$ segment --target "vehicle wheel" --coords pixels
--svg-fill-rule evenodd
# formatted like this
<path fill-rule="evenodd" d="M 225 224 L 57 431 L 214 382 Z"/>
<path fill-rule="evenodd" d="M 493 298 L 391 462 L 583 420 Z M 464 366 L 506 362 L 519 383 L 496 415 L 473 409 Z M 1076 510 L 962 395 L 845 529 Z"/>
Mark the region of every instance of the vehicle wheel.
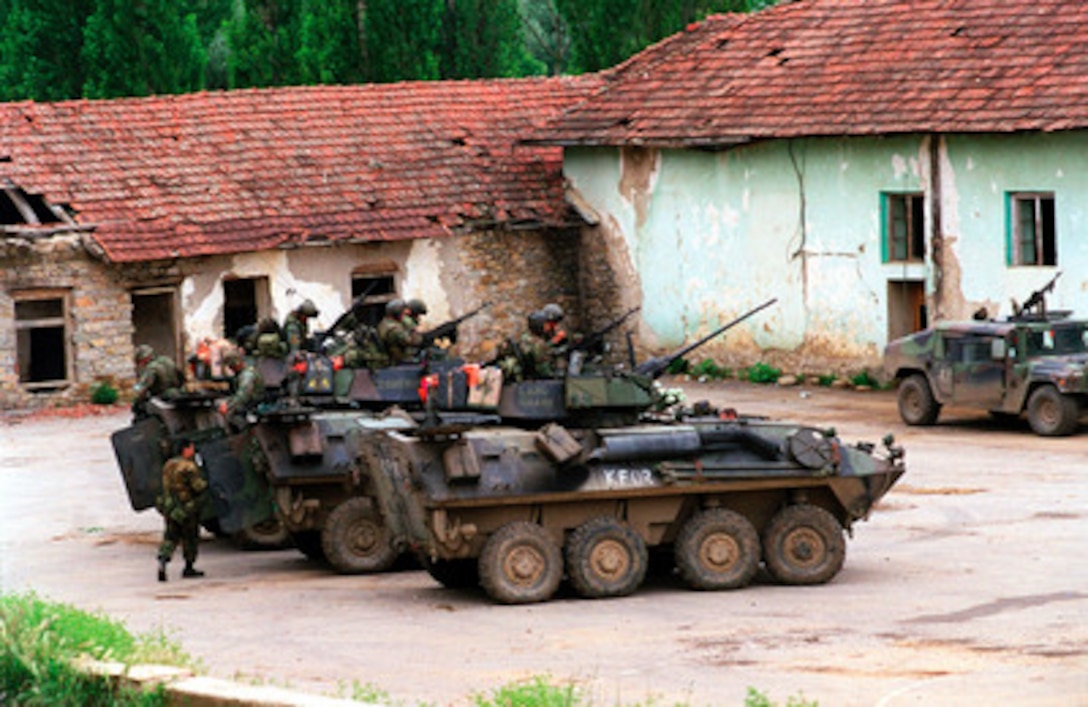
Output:
<path fill-rule="evenodd" d="M 445 587 L 453 589 L 461 589 L 474 587 L 479 585 L 479 571 L 477 561 L 472 559 L 453 559 L 451 560 L 428 560 L 423 563 L 424 567 L 430 576 Z"/>
<path fill-rule="evenodd" d="M 244 528 L 233 535 L 233 540 L 238 547 L 244 550 L 279 550 L 288 547 L 290 542 L 290 534 L 278 518 L 272 517 L 254 525 Z"/>
<path fill-rule="evenodd" d="M 899 412 L 903 421 L 909 425 L 927 426 L 936 423 L 941 407 L 934 397 L 928 382 L 924 375 L 915 373 L 902 380 L 898 387 L 897 398 Z"/>
<path fill-rule="evenodd" d="M 818 584 L 827 582 L 839 572 L 845 560 L 845 545 L 842 526 L 829 512 L 819 507 L 808 504 L 798 504 L 783 509 L 774 516 L 765 531 L 763 539 L 763 553 L 767 568 L 773 577 L 785 584 L 795 585 Z"/>
<path fill-rule="evenodd" d="M 502 527 L 491 536 L 485 544 L 479 559 L 479 570 L 480 582 L 489 596 L 501 603 L 514 604 L 540 602 L 549 599 L 557 589 L 562 577 L 562 559 L 560 549 L 543 527 L 530 522 L 513 522 Z"/>
<path fill-rule="evenodd" d="M 373 507 L 369 498 L 355 497 L 342 502 L 330 513 L 321 534 L 321 543 L 325 556 L 334 569 L 344 574 L 355 574 L 377 572 L 387 569 L 395 562 L 398 553 L 391 544 L 388 531 L 381 517 Z"/>
<path fill-rule="evenodd" d="M 320 531 L 310 530 L 296 532 L 292 534 L 295 545 L 301 553 L 311 560 L 318 562 L 324 562 L 326 559 L 322 545 L 321 535 Z"/>
<path fill-rule="evenodd" d="M 758 533 L 749 520 L 739 513 L 725 509 L 712 509 L 698 513 L 685 523 L 675 543 L 675 560 L 681 576 L 690 587 L 701 590 L 733 589 L 747 586 L 758 570 L 760 559 L 760 542 Z"/>
<path fill-rule="evenodd" d="M 1055 386 L 1047 385 L 1035 390 L 1029 398 L 1027 408 L 1029 422 L 1033 431 L 1040 436 L 1066 436 L 1072 434 L 1077 428 L 1080 412 L 1079 404 L 1076 399 L 1063 395 Z"/>
<path fill-rule="evenodd" d="M 648 564 L 648 552 L 643 539 L 631 528 L 610 517 L 601 517 L 590 520 L 578 527 L 569 537 L 566 544 L 566 561 L 567 571 L 571 584 L 580 596 L 593 598 L 624 596 L 632 593 L 640 586 L 645 577 Z"/>

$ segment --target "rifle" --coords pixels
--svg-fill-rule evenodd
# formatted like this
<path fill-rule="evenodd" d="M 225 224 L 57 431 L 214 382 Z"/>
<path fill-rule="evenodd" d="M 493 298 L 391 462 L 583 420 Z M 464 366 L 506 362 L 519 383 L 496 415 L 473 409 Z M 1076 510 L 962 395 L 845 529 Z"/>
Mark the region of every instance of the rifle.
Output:
<path fill-rule="evenodd" d="M 331 337 L 357 309 L 361 308 L 364 303 L 366 298 L 378 284 L 378 280 L 373 280 L 364 291 L 354 298 L 347 309 L 334 321 L 332 325 L 325 330 L 314 334 L 315 345 L 313 350 L 320 350 L 321 346 L 327 338 Z"/>
<path fill-rule="evenodd" d="M 592 332 L 570 347 L 570 352 L 576 352 L 580 351 L 592 354 L 598 354 L 603 353 L 604 338 L 607 334 L 621 325 L 632 315 L 640 311 L 641 307 L 635 307 L 620 316 L 614 319 L 604 326 Z"/>
<path fill-rule="evenodd" d="M 1022 305 L 1018 306 L 1014 298 L 1012 301 L 1013 318 L 1020 318 L 1029 313 L 1034 308 L 1039 307 L 1039 315 L 1042 319 L 1046 319 L 1046 295 L 1052 291 L 1056 283 L 1062 272 L 1058 271 L 1050 281 L 1042 287 L 1034 291 Z"/>
<path fill-rule="evenodd" d="M 637 366 L 634 372 L 640 375 L 648 376 L 654 379 L 658 378 L 667 370 L 670 365 L 695 349 L 703 345 L 715 337 L 757 313 L 767 307 L 777 302 L 777 298 L 772 298 L 700 339 L 670 354 L 652 358 Z"/>
<path fill-rule="evenodd" d="M 434 345 L 435 341 L 445 338 L 449 339 L 451 343 L 456 343 L 457 337 L 458 326 L 463 322 L 470 318 L 475 316 L 485 309 L 491 306 L 491 302 L 485 302 L 481 306 L 454 319 L 448 321 L 426 332 L 422 333 L 420 348 L 426 348 Z"/>

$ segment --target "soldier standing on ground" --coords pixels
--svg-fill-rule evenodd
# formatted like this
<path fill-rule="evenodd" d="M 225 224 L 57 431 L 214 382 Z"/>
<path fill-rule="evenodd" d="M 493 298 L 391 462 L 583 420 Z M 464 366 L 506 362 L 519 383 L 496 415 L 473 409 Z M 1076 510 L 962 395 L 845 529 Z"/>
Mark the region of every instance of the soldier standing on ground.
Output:
<path fill-rule="evenodd" d="M 240 429 L 246 426 L 246 413 L 257 405 L 263 399 L 264 389 L 264 382 L 259 372 L 245 361 L 237 352 L 230 352 L 224 356 L 224 363 L 227 368 L 234 376 L 232 384 L 232 395 L 227 400 L 220 402 L 219 411 L 224 417 L 229 427 L 233 429 Z"/>
<path fill-rule="evenodd" d="M 293 353 L 305 347 L 309 338 L 308 322 L 310 318 L 318 316 L 319 312 L 312 300 L 306 299 L 300 306 L 290 312 L 285 319 L 283 327 L 284 339 L 287 345 L 288 353 Z"/>
<path fill-rule="evenodd" d="M 200 517 L 205 498 L 207 484 L 194 460 L 195 448 L 192 440 L 184 439 L 179 442 L 179 454 L 166 462 L 163 467 L 162 493 L 156 500 L 156 507 L 166 520 L 163 539 L 158 552 L 158 581 L 167 582 L 166 566 L 171 560 L 177 545 L 181 544 L 185 567 L 181 575 L 186 578 L 202 577 L 205 573 L 194 568 L 198 553 Z"/>
<path fill-rule="evenodd" d="M 177 395 L 184 384 L 184 378 L 172 359 L 162 355 L 156 356 L 153 348 L 145 344 L 137 347 L 134 358 L 137 367 L 138 379 L 134 387 L 135 399 L 132 406 L 133 413 L 138 418 L 148 416 L 147 404 L 151 397 L 169 398 Z"/>

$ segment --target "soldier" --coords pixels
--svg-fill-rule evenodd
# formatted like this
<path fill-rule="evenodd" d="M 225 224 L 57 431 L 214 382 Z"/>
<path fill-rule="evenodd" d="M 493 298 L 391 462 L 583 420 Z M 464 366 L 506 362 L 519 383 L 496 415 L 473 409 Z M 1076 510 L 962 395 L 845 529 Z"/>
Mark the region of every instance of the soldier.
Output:
<path fill-rule="evenodd" d="M 377 329 L 378 337 L 388 356 L 391 365 L 395 365 L 412 359 L 416 354 L 422 338 L 419 333 L 409 328 L 404 320 L 409 311 L 403 300 L 395 299 L 387 303 L 385 316 L 380 322 Z"/>
<path fill-rule="evenodd" d="M 246 413 L 257 405 L 263 399 L 264 389 L 264 383 L 260 373 L 250 365 L 236 352 L 231 352 L 226 354 L 223 359 L 224 364 L 234 376 L 232 384 L 232 396 L 220 403 L 219 410 L 230 428 L 237 430 L 244 428 L 246 424 Z"/>
<path fill-rule="evenodd" d="M 283 333 L 289 354 L 304 348 L 307 344 L 309 338 L 308 323 L 309 319 L 318 316 L 319 312 L 312 300 L 306 299 L 300 306 L 290 312 L 285 319 L 283 327 Z"/>
<path fill-rule="evenodd" d="M 137 367 L 138 379 L 134 387 L 135 399 L 132 405 L 132 410 L 136 419 L 148 416 L 147 404 L 151 397 L 158 397 L 166 399 L 176 396 L 184 384 L 184 377 L 172 360 L 165 356 L 156 356 L 153 348 L 145 344 L 137 347 L 134 358 Z"/>
<path fill-rule="evenodd" d="M 207 484 L 194 460 L 195 448 L 192 440 L 182 439 L 179 443 L 179 453 L 164 464 L 162 472 L 162 494 L 156 498 L 156 508 L 163 515 L 165 523 L 163 539 L 158 552 L 158 581 L 163 582 L 167 581 L 166 565 L 171 561 L 176 545 L 180 542 L 185 565 L 182 576 L 186 578 L 202 577 L 205 573 L 194 568 L 198 553 L 200 520 Z"/>

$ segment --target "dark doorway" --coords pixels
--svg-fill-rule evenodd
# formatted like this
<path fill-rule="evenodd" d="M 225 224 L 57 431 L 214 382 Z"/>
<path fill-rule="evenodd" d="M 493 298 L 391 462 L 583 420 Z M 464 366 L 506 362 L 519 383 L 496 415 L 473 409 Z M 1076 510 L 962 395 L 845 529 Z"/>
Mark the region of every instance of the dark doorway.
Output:
<path fill-rule="evenodd" d="M 173 288 L 159 288 L 152 290 L 145 290 L 132 293 L 134 334 L 133 339 L 134 346 L 145 344 L 150 345 L 157 354 L 166 356 L 176 361 L 179 361 L 176 312 L 175 308 L 176 294 Z"/>

